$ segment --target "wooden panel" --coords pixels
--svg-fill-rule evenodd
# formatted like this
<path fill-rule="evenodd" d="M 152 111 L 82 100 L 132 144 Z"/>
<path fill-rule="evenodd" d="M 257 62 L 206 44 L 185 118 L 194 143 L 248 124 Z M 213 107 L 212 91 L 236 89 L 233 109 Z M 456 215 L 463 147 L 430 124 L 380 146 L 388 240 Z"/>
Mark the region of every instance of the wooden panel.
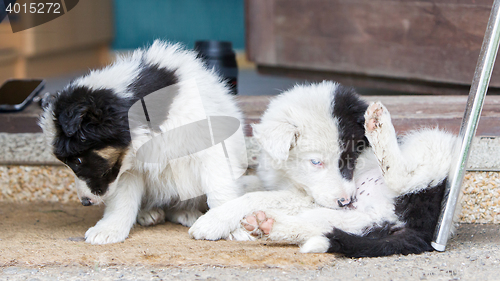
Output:
<path fill-rule="evenodd" d="M 269 0 L 264 4 L 259 1 L 248 0 L 250 8 L 248 13 L 249 29 L 248 40 L 267 38 L 273 43 L 249 42 L 250 56 L 259 66 L 343 73 L 375 77 L 467 85 L 471 82 L 493 0 L 431 0 L 427 1 L 379 0 Z M 500 71 L 497 66 L 491 81 L 493 86 L 500 87 Z M 255 16 L 263 13 L 271 5 L 273 13 L 261 22 L 264 16 Z M 274 54 L 272 60 L 263 54 Z M 269 26 L 262 25 L 270 22 Z"/>
<path fill-rule="evenodd" d="M 246 50 L 249 60 L 257 62 L 266 62 L 266 64 L 276 64 L 276 54 L 274 32 L 274 25 L 273 21 L 274 17 L 274 1 L 264 0 L 245 0 L 246 20 Z"/>
<path fill-rule="evenodd" d="M 47 54 L 43 56 L 39 56 L 23 59 L 23 65 L 25 65 L 25 77 L 32 78 L 49 77 L 66 73 L 73 72 L 76 70 L 83 70 L 101 67 L 109 62 L 105 55 L 105 54 L 109 54 L 109 48 L 106 44 L 102 46 L 94 46 L 83 49 L 67 50 L 60 52 Z"/>
<path fill-rule="evenodd" d="M 459 131 L 467 100 L 467 96 L 362 96 L 362 98 L 368 102 L 375 101 L 381 101 L 390 111 L 394 126 L 398 133 L 401 134 L 409 130 L 425 127 L 438 127 L 457 134 Z M 500 96 L 487 96 L 485 102 L 477 132 L 477 136 L 500 136 Z M 269 102 L 273 97 L 265 96 L 238 96 L 237 99 L 246 117 L 245 122 L 245 132 L 246 136 L 252 136 L 251 124 L 260 123 L 260 117 L 266 109 Z"/>
<path fill-rule="evenodd" d="M 258 66 L 258 73 L 265 74 L 291 77 L 314 82 L 312 81 L 320 82 L 324 80 L 331 80 L 339 82 L 346 86 L 360 87 L 364 88 L 377 89 L 401 92 L 425 94 L 448 95 L 465 95 L 469 93 L 470 85 L 466 85 L 434 82 L 406 79 L 398 79 L 390 77 L 372 76 L 330 71 L 321 71 L 305 69 L 265 66 Z M 490 88 L 487 94 L 500 94 L 500 88 Z"/>
<path fill-rule="evenodd" d="M 381 101 L 390 111 L 393 122 L 398 133 L 403 133 L 409 130 L 418 128 L 424 126 L 438 126 L 455 133 L 458 133 L 465 108 L 467 96 L 363 96 L 362 98 L 368 102 L 375 101 Z M 6 113 L 0 114 L 0 132 L 18 133 L 27 132 L 40 132 L 41 130 L 37 125 L 38 116 L 41 112 L 41 108 L 37 104 L 32 104 L 23 111 L 15 113 Z M 273 96 L 237 96 L 236 99 L 245 116 L 245 124 L 244 131 L 247 136 L 252 136 L 251 124 L 260 123 L 260 117 L 266 109 Z M 477 135 L 488 136 L 500 136 L 500 96 L 487 96 L 484 105 L 478 129 Z"/>

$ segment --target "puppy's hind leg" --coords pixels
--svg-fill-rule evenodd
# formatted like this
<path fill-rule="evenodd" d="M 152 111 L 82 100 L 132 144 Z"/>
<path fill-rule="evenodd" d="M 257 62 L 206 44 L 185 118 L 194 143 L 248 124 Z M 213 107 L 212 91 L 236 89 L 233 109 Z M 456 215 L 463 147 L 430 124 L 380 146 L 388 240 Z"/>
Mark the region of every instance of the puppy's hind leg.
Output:
<path fill-rule="evenodd" d="M 145 226 L 152 226 L 161 223 L 165 222 L 165 212 L 163 209 L 159 208 L 152 208 L 154 209 L 146 210 L 140 210 L 140 211 L 137 217 L 137 221 L 140 225 Z"/>
<path fill-rule="evenodd" d="M 268 218 L 263 211 L 257 211 L 250 215 L 247 215 L 242 221 L 242 225 L 246 230 L 250 232 L 251 235 L 259 237 L 265 235 L 269 235 L 270 232 L 274 223 L 274 218 Z"/>
<path fill-rule="evenodd" d="M 199 217 L 203 215 L 204 214 L 200 211 L 196 209 L 191 209 L 187 210 L 186 209 L 182 210 L 173 210 L 167 211 L 166 215 L 166 219 L 171 222 L 178 223 L 184 226 L 191 227 Z"/>
<path fill-rule="evenodd" d="M 341 221 L 346 220 L 343 211 L 334 210 L 323 208 L 318 208 L 304 211 L 296 215 L 289 215 L 279 210 L 258 211 L 246 216 L 241 222 L 241 226 L 252 236 L 257 237 L 263 237 L 268 240 L 273 241 L 286 242 L 301 245 L 313 237 L 320 236 L 330 231 L 334 225 L 341 225 Z"/>
<path fill-rule="evenodd" d="M 208 212 L 198 219 L 194 225 L 190 228 L 189 233 L 192 238 L 211 240 L 227 239 L 231 233 L 241 227 L 241 220 L 246 216 L 259 210 L 265 210 L 279 206 L 283 212 L 300 209 L 312 205 L 312 200 L 303 196 L 303 194 L 290 191 L 281 190 L 279 191 L 251 192 L 228 202 L 218 207 L 210 209 Z"/>
<path fill-rule="evenodd" d="M 393 125 L 388 111 L 380 102 L 373 103 L 369 106 L 365 115 L 365 125 L 366 135 L 379 162 L 387 186 L 398 195 L 421 190 L 431 186 L 436 186 L 448 175 L 449 169 L 452 161 L 451 156 L 453 152 L 457 138 L 453 135 L 437 129 L 423 129 L 407 133 L 401 140 L 401 143 L 398 143 Z"/>
<path fill-rule="evenodd" d="M 394 127 L 391 121 L 390 115 L 388 111 L 382 103 L 378 102 L 370 104 L 365 114 L 365 132 L 366 136 L 369 141 L 384 176 L 384 180 L 390 188 L 398 194 L 400 194 L 408 176 L 405 159 L 403 158 L 397 139 Z"/>
<path fill-rule="evenodd" d="M 273 218 L 267 218 L 266 214 L 261 211 L 257 211 L 252 214 L 248 215 L 241 220 L 241 227 L 231 232 L 231 234 L 226 238 L 227 240 L 244 241 L 253 241 L 264 236 L 265 235 L 269 234 L 270 231 L 274 222 Z"/>

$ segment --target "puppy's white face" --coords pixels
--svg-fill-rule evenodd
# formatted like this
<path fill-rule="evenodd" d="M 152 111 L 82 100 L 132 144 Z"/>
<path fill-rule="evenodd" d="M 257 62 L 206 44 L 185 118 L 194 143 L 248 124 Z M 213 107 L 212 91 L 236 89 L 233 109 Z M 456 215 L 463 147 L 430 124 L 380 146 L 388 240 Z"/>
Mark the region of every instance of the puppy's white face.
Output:
<path fill-rule="evenodd" d="M 323 207 L 332 208 L 341 208 L 345 205 L 348 205 L 354 197 L 356 192 L 356 187 L 353 181 L 343 178 L 339 166 L 339 157 L 334 153 L 330 153 L 326 151 L 319 151 L 301 152 L 291 151 L 292 156 L 287 161 L 287 176 L 295 182 L 300 184 L 309 195 L 314 198 L 315 202 Z M 296 149 L 300 149 L 298 146 Z"/>
<path fill-rule="evenodd" d="M 274 185 L 267 188 L 287 188 L 282 184 L 290 184 L 302 189 L 315 200 L 317 204 L 330 208 L 342 208 L 350 204 L 355 198 L 356 188 L 353 176 L 357 157 L 368 143 L 364 135 L 364 113 L 367 106 L 357 95 L 353 90 L 330 82 L 303 86 L 298 86 L 280 96 L 271 102 L 268 109 L 262 118 L 261 124 L 254 125 L 254 136 L 260 144 L 264 153 L 259 164 L 259 173 L 265 185 Z"/>
<path fill-rule="evenodd" d="M 278 185 L 280 180 L 289 181 L 303 189 L 309 196 L 313 197 L 316 203 L 327 208 L 341 208 L 352 200 L 356 192 L 356 188 L 353 180 L 346 179 L 342 174 L 343 165 L 354 165 L 354 161 L 345 163 L 341 159 L 342 151 L 338 141 L 338 134 L 333 120 L 324 120 L 325 123 L 319 122 L 315 128 L 300 128 L 294 125 L 284 123 L 279 125 L 279 129 L 266 130 L 266 124 L 254 125 L 254 132 L 262 147 L 271 161 L 262 161 L 261 164 L 270 166 L 260 166 L 258 170 L 274 170 L 275 174 L 284 175 L 285 179 L 276 179 Z"/>

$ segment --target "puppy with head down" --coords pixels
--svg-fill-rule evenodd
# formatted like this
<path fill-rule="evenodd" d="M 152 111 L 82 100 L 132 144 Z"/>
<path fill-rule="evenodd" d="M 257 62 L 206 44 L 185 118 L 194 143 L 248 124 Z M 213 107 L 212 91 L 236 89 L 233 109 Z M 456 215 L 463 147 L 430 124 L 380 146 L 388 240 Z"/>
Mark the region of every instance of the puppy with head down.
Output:
<path fill-rule="evenodd" d="M 149 48 L 137 50 L 130 55 L 120 58 L 114 64 L 76 79 L 48 100 L 39 123 L 55 156 L 75 173 L 78 196 L 84 206 L 105 203 L 104 217 L 85 233 L 86 242 L 94 244 L 116 243 L 124 240 L 136 221 L 143 225 L 154 225 L 166 219 L 189 227 L 209 207 L 215 207 L 238 196 L 240 191 L 229 170 L 225 153 L 230 156 L 245 153 L 243 135 L 236 133 L 224 140 L 224 153 L 221 144 L 203 147 L 194 147 L 201 134 L 201 130 L 176 130 L 185 125 L 206 123 L 209 116 L 225 116 L 241 123 L 242 115 L 225 83 L 214 70 L 208 69 L 195 53 L 184 49 L 178 45 L 155 41 Z M 150 103 L 149 97 L 168 87 L 174 89 L 175 93 L 170 104 L 163 104 L 170 96 L 160 94 L 157 104 L 149 104 L 149 115 L 144 104 Z M 139 148 L 150 143 L 146 159 L 139 157 Z M 167 138 L 172 130 L 178 133 L 174 137 Z M 137 116 L 131 114 L 137 104 Z M 205 141 L 210 141 L 210 135 L 204 134 Z M 160 141 L 149 142 L 153 138 Z"/>
<path fill-rule="evenodd" d="M 358 157 L 368 143 L 364 134 L 364 116 L 367 106 L 351 89 L 332 82 L 324 82 L 305 86 L 297 86 L 272 101 L 262 119 L 260 124 L 254 125 L 254 136 L 261 146 L 262 151 L 257 172 L 265 187 L 280 190 L 293 188 L 311 196 L 316 204 L 329 208 L 341 208 L 350 204 L 356 194 L 356 188 L 353 180 L 354 168 Z"/>

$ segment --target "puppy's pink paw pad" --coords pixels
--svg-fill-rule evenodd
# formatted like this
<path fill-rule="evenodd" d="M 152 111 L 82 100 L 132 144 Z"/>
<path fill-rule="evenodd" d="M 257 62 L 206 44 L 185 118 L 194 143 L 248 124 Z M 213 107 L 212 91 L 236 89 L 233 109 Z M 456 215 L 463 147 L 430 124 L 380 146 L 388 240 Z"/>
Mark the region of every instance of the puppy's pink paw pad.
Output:
<path fill-rule="evenodd" d="M 370 119 L 366 121 L 366 128 L 368 131 L 372 131 L 375 130 L 378 124 L 378 121 L 374 119 Z"/>
<path fill-rule="evenodd" d="M 254 213 L 258 221 L 261 222 L 265 220 L 266 220 L 266 214 L 262 211 L 258 211 Z"/>
<path fill-rule="evenodd" d="M 261 224 L 260 225 L 259 227 L 261 230 L 265 235 L 269 235 L 269 234 L 271 231 L 274 221 L 275 220 L 271 219 L 272 218 L 268 219 Z"/>
<path fill-rule="evenodd" d="M 380 121 L 381 117 L 384 113 L 384 106 L 379 102 L 375 102 L 370 105 L 367 110 L 365 114 L 365 129 L 368 131 L 373 131 L 381 126 L 381 122 Z"/>
<path fill-rule="evenodd" d="M 245 217 L 242 221 L 242 225 L 246 230 L 250 232 L 251 235 L 256 236 L 268 235 L 273 227 L 274 220 L 270 218 L 267 218 L 266 214 L 262 211 L 258 211 L 254 213 Z"/>
<path fill-rule="evenodd" d="M 257 228 L 258 228 L 257 220 L 256 216 L 252 215 L 248 215 L 250 216 L 246 216 L 242 222 L 243 227 L 248 231 L 253 231 Z"/>

